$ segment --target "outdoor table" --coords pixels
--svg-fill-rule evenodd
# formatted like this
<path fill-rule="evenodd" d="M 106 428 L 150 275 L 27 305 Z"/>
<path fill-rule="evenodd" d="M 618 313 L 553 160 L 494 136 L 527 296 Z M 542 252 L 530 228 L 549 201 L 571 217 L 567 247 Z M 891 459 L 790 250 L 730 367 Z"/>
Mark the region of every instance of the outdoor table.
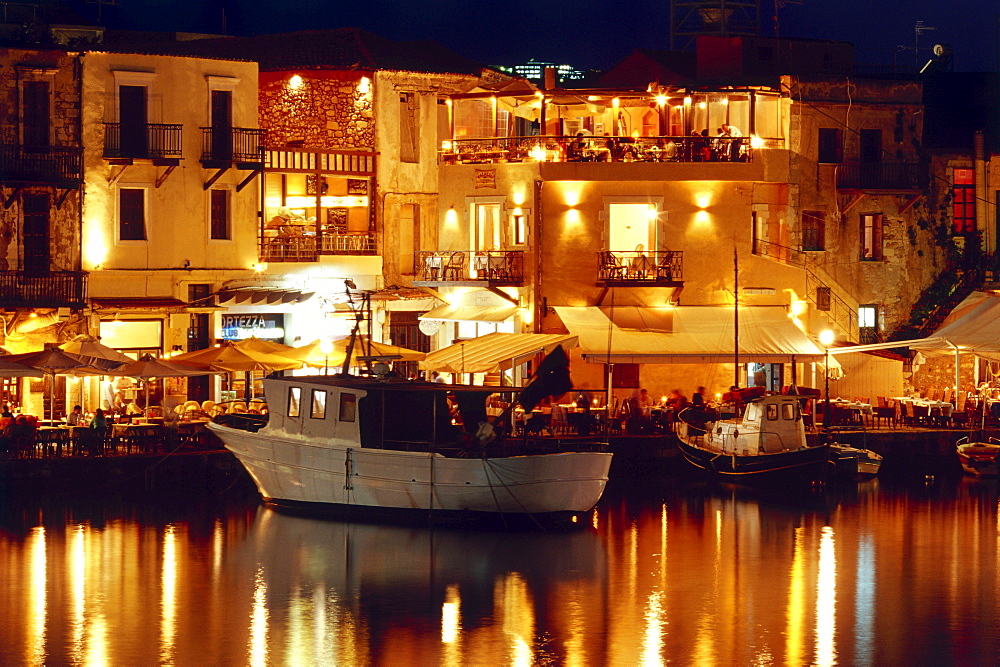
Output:
<path fill-rule="evenodd" d="M 69 446 L 71 431 L 70 427 L 64 426 L 39 426 L 36 432 L 36 447 L 42 457 L 46 457 L 50 456 L 61 457 L 63 453 L 63 445 Z"/>
<path fill-rule="evenodd" d="M 112 437 L 117 446 L 131 452 L 133 448 L 137 451 L 148 452 L 154 452 L 162 438 L 163 426 L 159 424 L 136 424 L 122 423 L 112 425 Z"/>

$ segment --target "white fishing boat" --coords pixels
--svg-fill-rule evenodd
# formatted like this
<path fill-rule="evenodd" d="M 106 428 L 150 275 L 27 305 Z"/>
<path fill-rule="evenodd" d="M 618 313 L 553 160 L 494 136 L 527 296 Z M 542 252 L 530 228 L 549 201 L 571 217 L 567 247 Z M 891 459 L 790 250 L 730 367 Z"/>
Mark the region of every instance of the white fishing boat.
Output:
<path fill-rule="evenodd" d="M 998 457 L 1000 457 L 1000 442 L 996 438 L 990 437 L 984 441 L 968 436 L 958 440 L 956 447 L 960 463 L 964 471 L 968 474 L 979 477 L 996 477 L 998 473 Z"/>
<path fill-rule="evenodd" d="M 594 507 L 605 489 L 612 455 L 601 442 L 582 440 L 548 441 L 543 449 L 524 439 L 496 437 L 487 419 L 486 398 L 499 388 L 346 376 L 316 376 L 267 379 L 263 382 L 270 413 L 267 424 L 255 431 L 214 423 L 208 426 L 246 467 L 266 503 L 303 510 L 387 518 L 529 518 L 533 521 L 571 520 Z"/>
<path fill-rule="evenodd" d="M 837 475 L 846 478 L 854 478 L 859 480 L 872 479 L 878 475 L 882 462 L 882 456 L 871 450 L 864 448 L 857 448 L 847 444 L 833 443 L 831 447 L 831 457 L 835 464 Z"/>
<path fill-rule="evenodd" d="M 720 420 L 704 419 L 705 414 L 690 409 L 681 412 L 674 426 L 681 452 L 687 461 L 698 468 L 730 481 L 746 482 L 782 479 L 807 482 L 822 479 L 833 472 L 831 444 L 810 445 L 807 441 L 801 409 L 801 397 L 793 395 L 754 395 L 743 393 L 746 405 L 742 417 Z"/>

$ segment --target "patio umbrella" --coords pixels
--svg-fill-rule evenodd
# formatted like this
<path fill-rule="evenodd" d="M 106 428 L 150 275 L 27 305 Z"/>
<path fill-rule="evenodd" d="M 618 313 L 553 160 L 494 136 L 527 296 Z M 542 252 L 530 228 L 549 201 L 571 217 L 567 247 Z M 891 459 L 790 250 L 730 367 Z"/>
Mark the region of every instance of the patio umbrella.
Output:
<path fill-rule="evenodd" d="M 122 353 L 99 342 L 97 338 L 85 335 L 79 335 L 72 340 L 60 345 L 59 349 L 82 358 L 89 363 L 93 364 L 93 360 L 107 361 L 119 363 L 131 363 L 133 359 Z"/>
<path fill-rule="evenodd" d="M 332 342 L 331 354 L 325 355 L 321 349 L 321 341 L 317 340 L 298 348 L 293 348 L 292 352 L 281 354 L 285 357 L 298 360 L 310 366 L 319 368 L 341 366 L 345 359 L 346 353 L 350 343 L 350 337 Z M 419 361 L 424 359 L 426 353 L 384 343 L 376 342 L 371 342 L 371 356 L 397 356 L 404 361 Z M 366 335 L 356 339 L 353 356 L 356 358 L 365 354 L 368 343 Z"/>
<path fill-rule="evenodd" d="M 216 373 L 214 371 L 176 364 L 166 360 L 156 358 L 147 354 L 138 360 L 125 364 L 110 372 L 110 375 L 138 378 L 144 381 L 145 387 L 145 404 L 147 411 L 149 407 L 149 388 L 147 380 L 156 378 L 173 377 L 184 377 L 206 375 Z"/>
<path fill-rule="evenodd" d="M 250 350 L 256 352 L 261 352 L 269 354 L 277 354 L 285 357 L 285 353 L 296 349 L 294 347 L 280 343 L 266 340 L 251 336 L 238 342 L 233 343 L 233 347 L 245 350 Z"/>
<path fill-rule="evenodd" d="M 0 377 L 43 377 L 44 373 L 41 370 L 7 360 L 8 359 L 0 356 Z"/>
<path fill-rule="evenodd" d="M 4 361 L 12 362 L 33 368 L 41 371 L 50 378 L 50 404 L 49 415 L 50 419 L 54 419 L 54 397 L 55 383 L 55 374 L 85 375 L 100 375 L 106 373 L 106 369 L 98 368 L 87 363 L 81 358 L 65 351 L 53 345 L 47 345 L 43 350 L 5 357 Z"/>
<path fill-rule="evenodd" d="M 285 357 L 246 349 L 241 349 L 234 345 L 223 345 L 223 346 L 200 350 L 172 357 L 170 363 L 187 365 L 214 371 L 238 372 L 243 371 L 273 371 L 301 368 L 302 362 Z"/>

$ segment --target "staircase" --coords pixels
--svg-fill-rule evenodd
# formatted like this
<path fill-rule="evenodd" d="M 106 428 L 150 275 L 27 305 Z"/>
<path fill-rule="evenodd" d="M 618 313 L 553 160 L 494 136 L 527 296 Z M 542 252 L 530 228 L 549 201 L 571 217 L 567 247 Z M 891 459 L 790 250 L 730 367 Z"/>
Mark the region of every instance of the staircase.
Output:
<path fill-rule="evenodd" d="M 887 337 L 888 340 L 912 340 L 929 336 L 940 327 L 952 310 L 974 291 L 982 287 L 987 274 L 979 265 L 943 272 L 934 283 L 921 294 L 911 312 L 910 321 L 898 328 Z"/>

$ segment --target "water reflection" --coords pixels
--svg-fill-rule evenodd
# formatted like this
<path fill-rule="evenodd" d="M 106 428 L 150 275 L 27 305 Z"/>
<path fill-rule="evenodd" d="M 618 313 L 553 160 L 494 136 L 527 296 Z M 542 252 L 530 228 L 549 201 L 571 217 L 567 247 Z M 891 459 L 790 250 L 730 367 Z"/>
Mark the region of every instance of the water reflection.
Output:
<path fill-rule="evenodd" d="M 1000 638 L 988 630 L 998 623 L 1000 514 L 996 481 L 970 481 L 895 489 L 870 484 L 848 494 L 775 502 L 734 487 L 682 484 L 669 480 L 609 497 L 579 532 L 511 534 L 441 531 L 311 520 L 249 505 L 216 508 L 73 503 L 20 507 L 0 517 L 0 643 L 0 663 L 57 664 L 535 664 L 780 664 L 992 663 L 1000 653 Z"/>

